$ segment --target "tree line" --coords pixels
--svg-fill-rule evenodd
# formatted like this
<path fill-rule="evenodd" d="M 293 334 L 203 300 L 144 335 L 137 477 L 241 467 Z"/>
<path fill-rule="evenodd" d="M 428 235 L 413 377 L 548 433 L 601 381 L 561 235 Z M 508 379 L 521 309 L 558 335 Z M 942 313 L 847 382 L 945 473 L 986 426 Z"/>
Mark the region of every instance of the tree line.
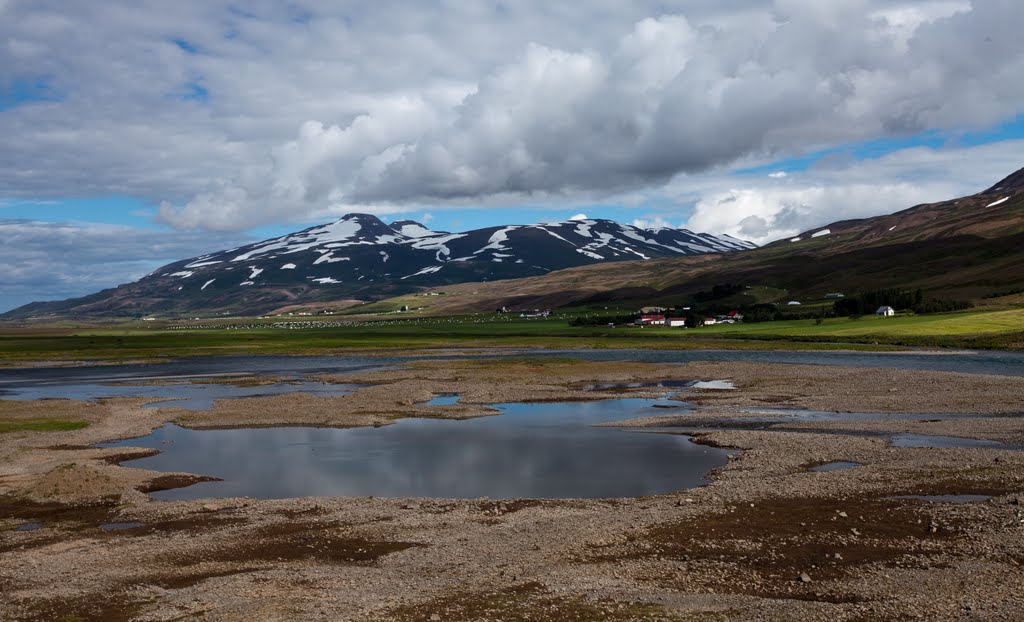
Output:
<path fill-rule="evenodd" d="M 904 311 L 908 310 L 918 314 L 936 313 L 963 310 L 973 307 L 972 302 L 957 300 L 944 300 L 933 298 L 926 299 L 921 289 L 882 288 L 883 289 L 869 290 L 834 301 L 834 308 L 836 315 L 841 317 L 866 315 L 875 313 L 881 307 L 888 306 L 897 311 Z"/>

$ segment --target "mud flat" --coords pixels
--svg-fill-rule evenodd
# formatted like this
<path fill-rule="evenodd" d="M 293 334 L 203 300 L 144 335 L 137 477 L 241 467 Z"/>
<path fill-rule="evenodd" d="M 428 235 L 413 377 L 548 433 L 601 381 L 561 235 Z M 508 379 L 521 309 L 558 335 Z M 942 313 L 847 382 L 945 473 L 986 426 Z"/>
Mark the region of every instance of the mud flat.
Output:
<path fill-rule="evenodd" d="M 1009 447 L 935 448 L 893 446 L 886 434 L 919 429 L 1011 443 L 1021 437 L 1024 379 L 908 371 L 731 363 L 668 365 L 503 359 L 476 361 L 459 359 L 420 362 L 398 369 L 321 380 L 367 385 L 345 396 L 282 395 L 219 401 L 207 411 L 144 407 L 144 400 L 0 402 L 0 421 L 23 425 L 0 436 L 0 619 L 9 620 L 680 620 L 1018 620 L 1024 608 L 1024 452 Z M 874 421 L 789 422 L 766 429 L 717 428 L 700 432 L 699 442 L 742 449 L 704 487 L 651 497 L 595 500 L 471 500 L 312 497 L 264 501 L 242 498 L 153 503 L 144 491 L 190 483 L 204 474 L 158 473 L 119 465 L 149 449 L 93 448 L 97 442 L 141 436 L 170 421 L 188 427 L 303 425 L 335 426 L 386 425 L 399 418 L 426 416 L 461 418 L 494 415 L 493 404 L 518 401 L 557 401 L 663 395 L 667 390 L 646 387 L 587 390 L 586 385 L 643 384 L 658 380 L 731 380 L 733 391 L 691 390 L 676 397 L 706 406 L 692 413 L 669 412 L 649 425 L 741 417 L 747 407 L 770 406 L 914 415 Z M 953 420 L 939 431 L 920 421 L 920 413 L 985 415 Z M 984 495 L 988 500 L 955 504 L 894 496 Z M 457 404 L 425 406 L 434 395 L 459 393 Z M 812 467 L 839 461 L 859 464 L 854 468 L 816 472 Z M 63 430 L 52 421 L 85 422 L 86 426 Z M 28 429 L 45 418 L 49 429 Z"/>

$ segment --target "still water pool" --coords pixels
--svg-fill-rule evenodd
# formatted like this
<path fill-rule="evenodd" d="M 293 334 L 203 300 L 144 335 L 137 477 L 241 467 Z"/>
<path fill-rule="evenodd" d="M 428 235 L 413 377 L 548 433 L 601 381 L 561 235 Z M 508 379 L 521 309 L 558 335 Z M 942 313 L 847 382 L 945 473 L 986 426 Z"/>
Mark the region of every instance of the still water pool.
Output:
<path fill-rule="evenodd" d="M 348 496 L 478 498 L 596 498 L 652 495 L 702 485 L 711 470 L 726 463 L 729 451 L 695 444 L 686 436 L 634 432 L 592 425 L 652 414 L 653 399 L 624 399 L 585 403 L 498 404 L 503 414 L 466 421 L 409 418 L 387 427 L 346 429 L 299 427 L 211 430 L 191 430 L 168 424 L 148 436 L 104 445 L 158 448 L 162 453 L 124 464 L 161 471 L 181 471 L 218 477 L 223 480 L 155 493 L 153 497 L 164 500 L 218 497 L 286 498 L 304 496 Z"/>

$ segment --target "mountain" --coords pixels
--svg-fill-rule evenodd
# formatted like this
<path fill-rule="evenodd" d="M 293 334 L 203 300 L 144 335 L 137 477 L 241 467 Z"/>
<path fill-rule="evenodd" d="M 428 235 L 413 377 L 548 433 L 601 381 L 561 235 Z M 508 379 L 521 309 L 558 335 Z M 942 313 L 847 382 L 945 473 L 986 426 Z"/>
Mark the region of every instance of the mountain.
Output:
<path fill-rule="evenodd" d="M 292 234 L 169 264 L 137 281 L 81 298 L 56 302 L 32 303 L 3 315 L 9 318 L 48 316 L 105 316 L 176 315 L 218 312 L 256 314 L 295 304 L 376 299 L 454 283 L 525 277 L 595 263 L 748 250 L 756 245 L 737 239 L 668 228 L 645 229 L 600 219 L 485 228 L 461 233 L 434 231 L 415 221 L 403 220 L 387 224 L 369 214 L 349 214 L 330 224 L 310 228 Z"/>
<path fill-rule="evenodd" d="M 984 191 L 966 197 L 935 203 L 918 205 L 896 213 L 872 218 L 839 221 L 742 253 L 704 255 L 617 264 L 596 264 L 497 284 L 469 283 L 446 288 L 446 296 L 425 298 L 428 313 L 460 313 L 490 310 L 501 306 L 550 307 L 620 303 L 637 307 L 656 304 L 679 304 L 720 284 L 738 285 L 758 293 L 745 302 L 820 300 L 829 292 L 847 293 L 888 287 L 921 288 L 928 297 L 956 300 L 974 300 L 1024 290 L 1024 168 Z M 378 307 L 386 308 L 395 301 L 383 301 Z"/>

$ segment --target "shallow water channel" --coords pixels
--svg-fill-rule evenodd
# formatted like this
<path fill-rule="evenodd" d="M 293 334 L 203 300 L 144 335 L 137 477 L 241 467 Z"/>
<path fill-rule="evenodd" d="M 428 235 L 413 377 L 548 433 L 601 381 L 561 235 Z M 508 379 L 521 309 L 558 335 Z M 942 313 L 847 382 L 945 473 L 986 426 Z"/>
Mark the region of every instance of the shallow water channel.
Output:
<path fill-rule="evenodd" d="M 46 384 L 30 384 L 0 390 L 0 399 L 32 400 L 39 399 L 67 399 L 93 401 L 101 398 L 124 397 L 142 397 L 162 400 L 145 405 L 152 408 L 181 408 L 191 410 L 203 410 L 212 408 L 215 400 L 303 393 L 325 397 L 343 395 L 352 391 L 356 385 L 334 384 L 296 379 L 266 385 L 250 386 L 216 383 L 168 382 L 150 385 L 136 383 L 114 384 L 88 383 Z"/>
<path fill-rule="evenodd" d="M 433 419 L 405 419 L 386 427 L 345 429 L 294 427 L 212 430 L 191 430 L 168 424 L 145 437 L 103 445 L 159 448 L 160 454 L 124 464 L 162 471 L 181 471 L 218 477 L 222 480 L 152 494 L 164 500 L 241 496 L 275 498 L 322 495 L 347 496 L 478 498 L 594 498 L 643 496 L 703 485 L 708 472 L 726 463 L 729 451 L 695 444 L 685 435 L 643 434 L 592 425 L 652 414 L 653 399 L 619 399 L 596 402 L 497 405 L 503 414 L 464 421 Z"/>

